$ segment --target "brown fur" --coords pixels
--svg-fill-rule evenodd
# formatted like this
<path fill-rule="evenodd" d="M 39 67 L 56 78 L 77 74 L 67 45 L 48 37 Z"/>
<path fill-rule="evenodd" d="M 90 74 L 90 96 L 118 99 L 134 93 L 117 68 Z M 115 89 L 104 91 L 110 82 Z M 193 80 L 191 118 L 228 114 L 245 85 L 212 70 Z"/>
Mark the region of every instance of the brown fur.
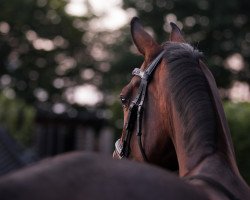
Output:
<path fill-rule="evenodd" d="M 161 169 L 147 165 L 144 165 L 129 161 L 122 161 L 114 160 L 110 157 L 97 155 L 92 153 L 72 153 L 43 161 L 35 165 L 5 176 L 0 179 L 0 200 L 84 200 L 108 200 L 112 199 L 127 200 L 139 200 L 137 199 L 149 200 L 158 199 L 156 200 L 199 199 L 204 199 L 202 193 L 197 188 L 193 188 L 173 175 Z"/>
<path fill-rule="evenodd" d="M 165 55 L 162 61 L 157 67 L 149 84 L 144 108 L 142 129 L 143 145 L 146 154 L 150 163 L 169 169 L 177 162 L 179 175 L 180 177 L 201 176 L 209 177 L 222 185 L 238 199 L 250 199 L 250 191 L 248 186 L 239 173 L 235 159 L 230 133 L 222 105 L 216 85 L 212 75 L 200 58 L 200 53 L 195 49 L 185 42 L 180 30 L 175 24 L 171 24 L 172 30 L 170 37 L 170 41 L 161 46 L 157 45 L 151 46 L 152 38 L 145 37 L 141 39 L 145 34 L 141 25 L 137 24 L 131 27 L 133 40 L 138 49 L 145 49 L 146 52 L 152 52 L 144 55 L 145 58 L 140 70 L 145 70 L 149 63 L 155 57 L 155 53 L 165 49 Z M 203 180 L 191 181 L 191 184 L 201 186 L 210 199 L 227 199 L 226 195 L 217 188 L 215 188 Z M 137 77 L 133 77 L 130 83 L 123 89 L 121 93 L 128 102 L 132 101 L 137 90 L 140 81 Z M 142 162 L 143 160 L 136 141 L 135 133 L 133 133 L 131 144 L 131 151 L 130 158 Z M 126 123 L 126 116 L 128 103 L 124 109 L 124 123 Z M 136 27 L 140 27 L 140 32 L 138 32 Z M 124 129 L 121 138 L 123 140 L 124 133 Z M 137 41 L 143 39 L 143 43 Z"/>

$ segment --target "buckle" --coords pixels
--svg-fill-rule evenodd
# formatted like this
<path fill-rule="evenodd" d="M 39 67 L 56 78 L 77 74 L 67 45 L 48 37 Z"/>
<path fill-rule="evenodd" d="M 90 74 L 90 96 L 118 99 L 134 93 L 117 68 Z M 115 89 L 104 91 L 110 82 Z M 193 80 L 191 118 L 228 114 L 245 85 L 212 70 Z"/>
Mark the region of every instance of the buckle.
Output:
<path fill-rule="evenodd" d="M 134 75 L 138 76 L 142 79 L 144 76 L 145 72 L 140 70 L 139 68 L 136 68 L 132 71 L 132 75 Z"/>
<path fill-rule="evenodd" d="M 122 140 L 120 139 L 118 139 L 115 143 L 115 151 L 119 158 L 120 159 L 124 158 L 123 157 L 122 152 L 123 146 L 120 141 Z"/>

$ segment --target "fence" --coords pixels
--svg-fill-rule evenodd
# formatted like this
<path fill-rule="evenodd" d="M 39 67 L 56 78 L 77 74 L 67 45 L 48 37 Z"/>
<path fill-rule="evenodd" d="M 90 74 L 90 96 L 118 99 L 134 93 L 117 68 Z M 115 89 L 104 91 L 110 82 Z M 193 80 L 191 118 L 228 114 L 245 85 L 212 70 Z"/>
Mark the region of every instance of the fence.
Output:
<path fill-rule="evenodd" d="M 71 118 L 66 115 L 46 114 L 39 113 L 34 126 L 34 141 L 33 148 L 27 149 L 22 146 L 16 141 L 14 140 L 8 132 L 0 127 L 0 176 L 11 171 L 16 170 L 24 166 L 43 158 L 53 156 L 58 154 L 76 150 L 89 151 L 97 151 L 106 154 L 111 154 L 113 150 L 113 142 L 114 136 L 112 128 L 107 124 L 109 124 L 105 119 L 101 119 L 95 116 L 86 113 L 79 117 Z"/>
<path fill-rule="evenodd" d="M 92 151 L 96 151 L 107 154 L 111 154 L 113 147 L 113 131 L 110 127 L 105 119 L 101 119 L 94 116 L 88 115 L 80 116 L 82 117 L 73 118 L 63 115 L 38 115 L 36 120 L 35 131 L 35 148 L 40 158 L 51 156 L 70 151 L 77 150 Z"/>

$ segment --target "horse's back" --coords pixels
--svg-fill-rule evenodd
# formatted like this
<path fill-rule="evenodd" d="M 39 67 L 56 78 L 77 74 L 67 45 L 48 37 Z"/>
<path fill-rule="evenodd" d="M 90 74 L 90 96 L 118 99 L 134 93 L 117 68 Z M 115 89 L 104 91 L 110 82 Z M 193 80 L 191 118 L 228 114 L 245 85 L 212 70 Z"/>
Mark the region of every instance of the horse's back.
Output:
<path fill-rule="evenodd" d="M 5 176 L 0 179 L 0 194 L 1 200 L 22 200 L 26 199 L 67 200 L 94 199 L 98 200 L 113 199 L 175 199 L 205 199 L 201 193 L 191 186 L 181 181 L 173 175 L 158 168 L 147 165 L 124 160 L 120 161 L 111 159 L 110 157 L 97 155 L 92 153 L 72 153 L 61 156 L 53 158 L 44 160 L 39 163 L 10 174 Z"/>

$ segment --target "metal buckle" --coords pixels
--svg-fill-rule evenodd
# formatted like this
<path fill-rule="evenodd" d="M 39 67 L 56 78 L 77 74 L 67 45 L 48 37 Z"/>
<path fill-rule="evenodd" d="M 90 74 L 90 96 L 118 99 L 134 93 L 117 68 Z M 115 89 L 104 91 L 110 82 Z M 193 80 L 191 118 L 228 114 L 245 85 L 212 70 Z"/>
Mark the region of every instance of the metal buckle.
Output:
<path fill-rule="evenodd" d="M 145 72 L 140 70 L 139 68 L 136 68 L 132 71 L 132 75 L 134 75 L 138 76 L 142 79 L 144 76 Z"/>
<path fill-rule="evenodd" d="M 115 144 L 115 151 L 119 158 L 120 159 L 122 159 L 124 156 L 122 154 L 123 145 L 121 143 L 121 139 L 118 139 Z"/>

